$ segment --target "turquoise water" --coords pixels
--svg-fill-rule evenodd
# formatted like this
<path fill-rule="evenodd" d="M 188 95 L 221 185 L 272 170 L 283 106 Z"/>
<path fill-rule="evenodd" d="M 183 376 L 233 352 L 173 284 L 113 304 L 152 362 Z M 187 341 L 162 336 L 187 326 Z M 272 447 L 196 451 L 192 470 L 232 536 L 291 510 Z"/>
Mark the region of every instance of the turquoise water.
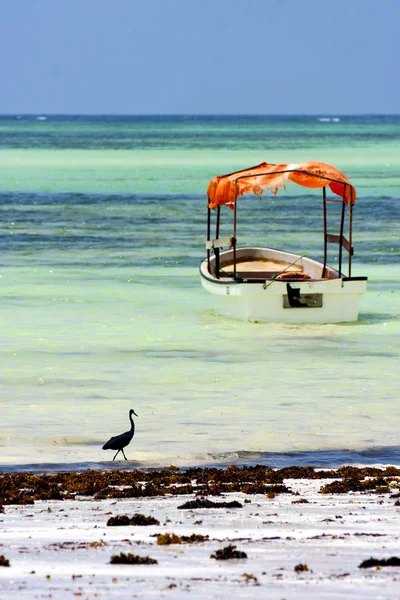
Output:
<path fill-rule="evenodd" d="M 339 121 L 322 121 L 317 117 L 47 117 L 0 117 L 0 325 L 0 404 L 3 416 L 0 431 L 0 464 L 2 469 L 86 467 L 108 466 L 113 453 L 100 450 L 106 439 L 129 428 L 128 411 L 132 406 L 138 414 L 135 438 L 126 451 L 130 464 L 148 466 L 240 462 L 337 464 L 343 462 L 400 462 L 399 411 L 400 267 L 399 223 L 400 205 L 400 117 L 341 117 Z M 210 177 L 262 162 L 293 162 L 311 159 L 328 162 L 345 172 L 356 186 L 358 195 L 354 217 L 354 275 L 367 275 L 369 280 L 358 323 L 335 325 L 292 325 L 243 323 L 222 318 L 211 312 L 210 299 L 199 283 L 198 266 L 205 253 L 206 189 Z M 238 229 L 238 243 L 266 245 L 320 257 L 322 248 L 320 196 L 291 186 L 276 197 L 241 201 Z"/>

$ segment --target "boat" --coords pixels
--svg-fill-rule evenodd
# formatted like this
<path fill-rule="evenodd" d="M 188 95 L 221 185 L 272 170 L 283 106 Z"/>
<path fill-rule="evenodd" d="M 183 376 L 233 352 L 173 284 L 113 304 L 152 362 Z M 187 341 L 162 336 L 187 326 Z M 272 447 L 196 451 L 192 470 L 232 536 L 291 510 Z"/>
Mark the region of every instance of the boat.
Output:
<path fill-rule="evenodd" d="M 352 259 L 354 252 L 352 242 L 353 214 L 356 197 L 356 190 L 347 177 L 331 165 L 314 161 L 308 161 L 298 164 L 270 164 L 264 162 L 256 166 L 210 179 L 207 192 L 207 223 L 206 258 L 200 263 L 200 277 L 203 288 L 212 295 L 215 313 L 234 319 L 256 322 L 300 323 L 335 323 L 358 321 L 360 299 L 366 291 L 367 276 L 352 276 Z M 297 253 L 262 246 L 258 247 L 239 246 L 237 240 L 239 198 L 252 193 L 261 197 L 266 187 L 275 195 L 290 182 L 309 188 L 322 188 L 323 261 L 308 257 L 304 249 L 298 248 Z M 220 237 L 222 217 L 233 213 L 232 236 Z M 331 243 L 336 246 L 338 263 L 335 267 L 328 265 L 328 247 Z M 333 210 L 336 221 L 336 229 L 328 231 L 328 213 L 331 220 Z M 342 270 L 347 262 L 346 275 Z M 296 239 L 294 230 L 292 240 Z M 254 220 L 257 224 L 257 214 Z"/>

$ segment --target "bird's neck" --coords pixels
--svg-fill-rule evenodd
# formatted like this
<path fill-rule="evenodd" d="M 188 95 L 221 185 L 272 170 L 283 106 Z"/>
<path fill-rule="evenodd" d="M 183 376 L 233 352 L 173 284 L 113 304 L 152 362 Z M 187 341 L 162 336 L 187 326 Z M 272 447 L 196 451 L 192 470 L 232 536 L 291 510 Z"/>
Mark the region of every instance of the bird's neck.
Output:
<path fill-rule="evenodd" d="M 131 424 L 131 431 L 134 432 L 135 428 L 135 426 L 132 415 L 129 415 L 130 420 Z"/>

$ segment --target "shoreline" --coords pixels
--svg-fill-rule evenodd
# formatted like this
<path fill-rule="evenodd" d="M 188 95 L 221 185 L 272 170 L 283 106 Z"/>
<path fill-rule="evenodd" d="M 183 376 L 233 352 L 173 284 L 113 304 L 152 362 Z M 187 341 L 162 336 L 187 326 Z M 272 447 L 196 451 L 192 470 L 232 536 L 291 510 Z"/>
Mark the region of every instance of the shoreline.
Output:
<path fill-rule="evenodd" d="M 135 453 L 135 458 L 113 462 L 112 460 L 96 460 L 95 455 L 88 460 L 72 461 L 65 460 L 59 461 L 55 456 L 53 461 L 37 460 L 38 456 L 31 456 L 31 462 L 27 464 L 26 459 L 15 462 L 11 460 L 0 462 L 0 473 L 21 473 L 26 472 L 37 474 L 67 472 L 78 472 L 90 470 L 101 470 L 164 469 L 171 465 L 184 469 L 193 467 L 206 468 L 226 468 L 231 465 L 241 467 L 261 465 L 275 469 L 293 466 L 304 467 L 312 465 L 317 469 L 337 469 L 344 465 L 351 465 L 359 467 L 369 466 L 373 467 L 384 468 L 389 465 L 400 467 L 400 447 L 392 445 L 353 449 L 327 449 L 319 450 L 311 449 L 303 450 L 271 451 L 265 452 L 250 450 L 234 450 L 223 452 L 199 453 L 184 453 L 159 456 L 148 456 L 144 453 Z"/>
<path fill-rule="evenodd" d="M 399 555 L 400 529 L 400 468 L 346 467 L 327 471 L 305 467 L 270 469 L 263 466 L 243 467 L 232 465 L 224 469 L 208 468 L 94 471 L 45 475 L 19 474 L 0 474 L 0 489 L 4 510 L 0 515 L 0 552 L 10 563 L 9 567 L 0 567 L 0 599 L 53 597 L 64 600 L 72 595 L 86 598 L 181 597 L 222 599 L 232 595 L 239 598 L 305 599 L 369 598 L 398 599 L 399 566 L 360 568 L 361 562 L 371 558 L 386 560 Z M 110 564 L 111 557 L 122 554 L 156 560 L 155 564 Z M 112 517 L 130 521 L 134 515 L 143 515 L 136 522 L 142 523 L 150 516 L 160 524 L 107 526 Z M 222 560 L 213 557 L 231 545 L 248 557 Z"/>

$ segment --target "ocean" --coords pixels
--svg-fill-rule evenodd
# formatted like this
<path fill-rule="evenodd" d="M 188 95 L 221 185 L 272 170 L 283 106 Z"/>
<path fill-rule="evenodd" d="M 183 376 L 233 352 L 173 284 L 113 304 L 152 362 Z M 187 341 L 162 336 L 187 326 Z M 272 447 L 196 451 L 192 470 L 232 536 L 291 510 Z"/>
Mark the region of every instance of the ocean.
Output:
<path fill-rule="evenodd" d="M 291 465 L 400 464 L 399 404 L 400 276 L 399 218 L 400 214 L 400 116 L 313 116 L 299 117 L 235 116 L 128 117 L 16 115 L 0 117 L 0 407 L 0 471 L 135 467 L 241 464 Z M 256 324 L 225 319 L 212 312 L 210 298 L 200 285 L 198 267 L 205 254 L 207 184 L 211 177 L 264 162 L 298 162 L 314 159 L 332 164 L 347 175 L 358 190 L 355 208 L 353 275 L 369 276 L 358 323 L 315 325 Z M 237 243 L 266 245 L 322 257 L 322 217 L 320 193 L 289 186 L 277 195 L 245 200 L 241 205 Z M 129 460 L 111 464 L 113 452 L 101 450 L 108 438 L 129 429 L 128 411 L 132 407 L 137 413 L 135 438 L 125 452 Z"/>

